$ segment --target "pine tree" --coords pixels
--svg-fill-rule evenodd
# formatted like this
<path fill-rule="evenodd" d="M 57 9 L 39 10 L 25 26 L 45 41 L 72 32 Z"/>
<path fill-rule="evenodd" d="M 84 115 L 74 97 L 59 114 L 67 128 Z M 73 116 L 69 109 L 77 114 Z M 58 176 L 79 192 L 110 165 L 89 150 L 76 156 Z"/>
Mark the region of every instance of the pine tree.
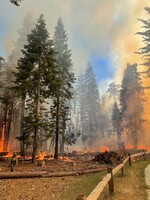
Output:
<path fill-rule="evenodd" d="M 108 110 L 108 105 L 107 107 L 108 103 L 107 101 L 108 95 L 107 97 L 104 93 L 102 97 L 101 96 L 100 107 L 100 115 L 99 120 L 100 126 L 99 124 L 100 128 L 100 138 L 104 138 L 106 135 L 107 131 L 109 127 L 110 121 L 110 115 L 109 117 L 110 112 Z"/>
<path fill-rule="evenodd" d="M 114 99 L 114 101 L 116 101 L 119 95 L 120 86 L 117 84 L 113 82 L 109 85 L 108 91 L 107 91 Z"/>
<path fill-rule="evenodd" d="M 99 118 L 100 108 L 99 101 L 100 101 L 99 97 L 99 93 L 93 70 L 93 69 L 90 63 L 88 63 L 84 74 L 80 77 L 78 89 L 79 95 L 80 116 L 81 123 L 82 137 L 83 142 L 86 142 L 86 140 L 90 140 L 91 143 L 95 143 L 94 142 L 98 136 L 99 128 L 100 124 L 99 123 Z"/>
<path fill-rule="evenodd" d="M 138 53 L 143 55 L 144 62 L 143 65 L 147 67 L 147 70 L 144 72 L 147 73 L 147 77 L 150 77 L 150 7 L 146 7 L 145 10 L 146 10 L 148 14 L 148 18 L 147 20 L 139 19 L 139 22 L 140 20 L 143 24 L 142 28 L 145 30 L 141 32 L 137 32 L 137 34 L 141 36 L 143 40 L 142 40 L 145 46 L 139 49 L 138 52 Z"/>
<path fill-rule="evenodd" d="M 55 119 L 56 125 L 56 132 L 55 149 L 55 153 L 54 158 L 57 159 L 58 157 L 58 147 L 60 133 L 62 137 L 62 154 L 64 148 L 65 136 L 66 124 L 69 119 L 68 117 L 69 115 L 69 101 L 72 97 L 73 91 L 73 84 L 75 80 L 74 74 L 72 71 L 72 69 L 71 50 L 69 50 L 67 42 L 68 40 L 66 32 L 61 18 L 59 18 L 57 24 L 55 28 L 54 37 L 54 42 L 56 53 L 57 51 L 56 57 L 57 67 L 58 65 L 59 79 L 60 81 L 55 92 L 53 100 L 53 112 L 54 110 L 56 121 Z"/>
<path fill-rule="evenodd" d="M 27 120 L 26 126 L 30 128 L 32 125 L 34 128 L 30 135 L 33 139 L 32 142 L 33 151 L 32 158 L 32 162 L 35 162 L 36 156 L 39 147 L 41 135 L 40 129 L 49 130 L 49 123 L 45 121 L 44 112 L 42 108 L 42 104 L 44 101 L 44 99 L 50 97 L 54 90 L 54 84 L 57 83 L 57 77 L 58 75 L 54 57 L 55 53 L 52 40 L 50 40 L 48 30 L 47 32 L 45 20 L 42 14 L 37 21 L 35 27 L 27 37 L 28 44 L 24 46 L 24 48 L 22 51 L 24 57 L 19 59 L 17 68 L 18 72 L 14 73 L 16 78 L 15 83 L 16 84 L 15 88 L 19 96 L 23 99 L 27 99 L 27 112 L 28 110 L 27 117 L 31 120 Z"/>
<path fill-rule="evenodd" d="M 118 144 L 120 148 L 121 146 L 121 113 L 119 108 L 116 102 L 116 100 L 114 103 L 112 115 L 112 120 L 114 131 L 116 132 L 118 139 Z"/>
<path fill-rule="evenodd" d="M 24 45 L 27 44 L 27 34 L 29 34 L 30 33 L 32 28 L 33 28 L 33 21 L 31 13 L 28 13 L 25 17 L 21 28 L 18 31 L 18 36 L 16 42 L 14 44 L 14 48 L 8 58 L 8 62 L 9 70 L 12 71 L 16 71 L 17 63 L 18 59 L 22 57 L 23 55 L 21 49 L 23 49 Z M 25 108 L 25 102 L 24 98 L 20 99 L 21 98 L 17 99 L 17 100 L 20 106 L 19 110 L 21 110 L 21 117 L 20 128 L 20 132 L 24 132 L 25 131 L 21 130 L 23 126 L 24 121 L 23 123 Z M 21 135 L 22 140 L 20 142 L 20 152 L 22 156 L 25 154 L 25 143 L 27 142 L 23 141 L 24 136 L 23 138 Z M 15 78 L 13 77 L 12 77 L 13 79 Z"/>
<path fill-rule="evenodd" d="M 0 89 L 1 113 L 1 125 L 4 124 L 4 139 L 5 137 L 4 144 L 4 151 L 7 151 L 10 138 L 10 136 L 12 140 L 15 139 L 11 137 L 12 135 L 12 127 L 16 118 L 15 114 L 16 106 L 15 97 L 14 93 L 11 89 L 12 82 L 12 76 L 11 72 L 10 72 L 7 64 L 3 58 L 0 58 Z M 18 128 L 16 124 L 16 133 Z"/>
<path fill-rule="evenodd" d="M 77 97 L 78 101 L 79 113 L 80 118 L 79 116 L 80 123 L 79 126 L 81 130 L 82 139 L 83 143 L 85 140 L 84 136 L 86 132 L 88 120 L 87 112 L 85 102 L 86 96 L 86 92 L 85 87 L 86 89 L 85 80 L 84 74 L 82 74 L 78 77 L 77 88 Z"/>
<path fill-rule="evenodd" d="M 121 110 L 122 119 L 122 123 L 128 131 L 130 139 L 135 147 L 137 147 L 138 143 L 138 134 L 141 130 L 142 132 L 142 126 L 143 118 L 142 120 L 143 108 L 143 96 L 144 94 L 142 85 L 139 72 L 137 70 L 137 64 L 132 64 L 134 65 L 127 64 L 124 74 L 121 87 L 121 91 L 120 98 L 121 106 L 122 112 Z"/>

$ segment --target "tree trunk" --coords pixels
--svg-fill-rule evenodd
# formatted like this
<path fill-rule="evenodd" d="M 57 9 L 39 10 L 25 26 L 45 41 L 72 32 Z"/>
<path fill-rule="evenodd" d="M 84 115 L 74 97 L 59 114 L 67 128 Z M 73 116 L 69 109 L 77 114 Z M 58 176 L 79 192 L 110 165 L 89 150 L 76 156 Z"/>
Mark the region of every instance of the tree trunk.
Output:
<path fill-rule="evenodd" d="M 60 150 L 59 151 L 61 156 L 64 156 L 64 135 L 61 135 L 60 146 Z"/>
<path fill-rule="evenodd" d="M 36 157 L 38 149 L 38 141 L 39 143 L 38 139 L 39 141 L 38 135 L 39 129 L 38 125 L 39 121 L 40 105 L 40 83 L 38 83 L 37 88 L 37 96 L 36 105 L 36 109 L 35 122 L 36 122 L 35 124 L 35 128 L 33 142 L 33 148 L 32 159 L 32 163 L 35 163 L 36 161 Z"/>
<path fill-rule="evenodd" d="M 134 122 L 134 148 L 137 149 L 138 145 L 138 124 L 137 117 L 135 117 Z"/>
<path fill-rule="evenodd" d="M 59 138 L 58 140 L 59 136 L 59 128 L 60 114 L 60 102 L 59 95 L 56 100 L 57 101 L 56 106 L 57 106 L 56 111 L 56 132 L 55 145 L 55 149 L 54 158 L 57 159 L 58 159 L 58 146 Z"/>
<path fill-rule="evenodd" d="M 6 106 L 5 109 L 4 113 L 5 111 L 4 118 L 4 143 L 3 150 L 6 151 L 7 151 L 6 146 L 6 142 L 7 128 L 7 124 L 8 110 L 8 104 L 6 100 L 6 104 L 5 102 Z"/>
<path fill-rule="evenodd" d="M 5 139 L 5 150 L 8 151 L 9 137 L 10 139 L 11 129 L 12 119 L 13 113 L 14 109 L 13 111 L 14 105 L 14 100 L 11 101 L 13 102 L 10 102 L 8 114 L 7 121 L 7 133 Z"/>
<path fill-rule="evenodd" d="M 64 152 L 65 142 L 65 137 L 66 123 L 66 116 L 64 113 L 63 120 L 63 125 L 62 136 L 61 134 L 62 138 L 60 145 L 60 155 L 63 156 L 64 156 Z"/>
<path fill-rule="evenodd" d="M 116 124 L 116 129 L 118 142 L 118 147 L 120 148 L 122 145 L 121 133 L 120 122 L 121 121 L 117 121 Z"/>
<path fill-rule="evenodd" d="M 24 138 L 21 142 L 20 140 L 20 154 L 21 156 L 25 156 L 25 145 Z M 23 122 L 24 116 L 25 104 L 25 100 L 22 99 L 21 105 L 22 103 L 21 108 L 21 125 Z M 20 134 L 22 134 L 22 126 L 20 126 Z"/>

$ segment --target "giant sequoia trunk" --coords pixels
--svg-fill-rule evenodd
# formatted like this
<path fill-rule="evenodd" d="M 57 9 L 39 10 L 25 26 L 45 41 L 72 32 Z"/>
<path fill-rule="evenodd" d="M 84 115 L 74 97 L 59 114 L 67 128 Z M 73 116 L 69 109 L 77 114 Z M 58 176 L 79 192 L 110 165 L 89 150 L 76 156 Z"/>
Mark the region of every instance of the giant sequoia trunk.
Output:
<path fill-rule="evenodd" d="M 57 101 L 56 106 L 56 129 L 55 144 L 55 149 L 54 158 L 57 159 L 58 159 L 58 149 L 59 135 L 59 131 L 60 117 L 60 102 L 59 95 L 56 100 Z"/>
<path fill-rule="evenodd" d="M 5 112 L 4 110 L 5 114 L 4 121 L 5 126 L 4 131 L 5 131 L 4 134 L 5 142 L 4 147 L 4 151 L 7 151 L 8 149 L 8 144 L 10 135 L 11 127 L 13 112 L 14 100 L 13 98 L 10 102 L 10 99 L 7 99 L 5 102 Z M 10 96 L 9 98 L 11 98 Z"/>
<path fill-rule="evenodd" d="M 24 156 L 25 154 L 25 143 L 24 138 L 21 142 L 20 140 L 20 152 L 21 156 Z M 21 125 L 23 122 L 24 116 L 25 104 L 25 100 L 22 99 L 21 106 Z M 20 134 L 22 134 L 22 126 L 20 126 Z"/>

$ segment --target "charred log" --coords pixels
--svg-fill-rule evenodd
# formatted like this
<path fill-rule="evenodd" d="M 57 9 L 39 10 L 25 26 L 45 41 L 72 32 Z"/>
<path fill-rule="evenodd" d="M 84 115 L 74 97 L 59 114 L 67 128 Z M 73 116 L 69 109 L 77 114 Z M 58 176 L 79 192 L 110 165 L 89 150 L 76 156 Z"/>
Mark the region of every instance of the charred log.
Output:
<path fill-rule="evenodd" d="M 32 172 L 6 172 L 0 173 L 0 179 L 10 179 L 27 178 L 41 178 L 56 177 L 73 176 L 82 175 L 91 173 L 95 173 L 106 170 L 106 168 L 100 168 L 98 169 L 85 170 L 79 171 L 62 172 L 55 172 L 51 173 L 46 171 Z"/>

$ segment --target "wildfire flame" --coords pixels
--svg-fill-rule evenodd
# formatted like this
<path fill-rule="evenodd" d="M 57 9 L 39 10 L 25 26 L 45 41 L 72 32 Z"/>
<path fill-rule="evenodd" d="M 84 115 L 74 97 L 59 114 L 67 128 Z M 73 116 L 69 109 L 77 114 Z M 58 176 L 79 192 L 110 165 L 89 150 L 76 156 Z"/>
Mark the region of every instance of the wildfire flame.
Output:
<path fill-rule="evenodd" d="M 3 121 L 2 127 L 2 131 L 0 141 L 0 152 L 4 152 L 5 150 L 5 124 Z M 7 150 L 5 151 L 9 152 L 7 155 L 7 157 L 11 157 L 13 154 L 11 150 L 11 148 L 9 144 L 8 143 Z"/>
<path fill-rule="evenodd" d="M 104 153 L 102 152 L 110 151 L 109 147 L 105 146 L 101 148 L 100 151 L 100 152 Z"/>
<path fill-rule="evenodd" d="M 134 146 L 129 144 L 125 147 L 128 149 L 134 149 Z"/>
<path fill-rule="evenodd" d="M 142 146 L 137 146 L 137 150 L 143 150 L 150 151 L 150 146 L 144 146 L 140 145 Z M 127 146 L 126 144 L 126 149 L 135 149 L 133 145 L 128 144 Z"/>
<path fill-rule="evenodd" d="M 38 153 L 38 157 L 37 160 L 44 160 L 44 158 L 46 155 L 47 154 L 43 151 L 42 151 Z"/>
<path fill-rule="evenodd" d="M 11 158 L 13 156 L 13 152 L 9 151 L 11 152 L 7 152 L 9 153 L 3 157 L 7 158 Z"/>
<path fill-rule="evenodd" d="M 3 122 L 2 129 L 2 130 L 0 142 L 0 152 L 3 152 L 4 150 L 4 144 L 5 138 L 4 134 L 5 130 L 5 126 Z"/>
<path fill-rule="evenodd" d="M 60 156 L 59 159 L 66 162 L 72 162 L 72 159 L 67 156 Z"/>

